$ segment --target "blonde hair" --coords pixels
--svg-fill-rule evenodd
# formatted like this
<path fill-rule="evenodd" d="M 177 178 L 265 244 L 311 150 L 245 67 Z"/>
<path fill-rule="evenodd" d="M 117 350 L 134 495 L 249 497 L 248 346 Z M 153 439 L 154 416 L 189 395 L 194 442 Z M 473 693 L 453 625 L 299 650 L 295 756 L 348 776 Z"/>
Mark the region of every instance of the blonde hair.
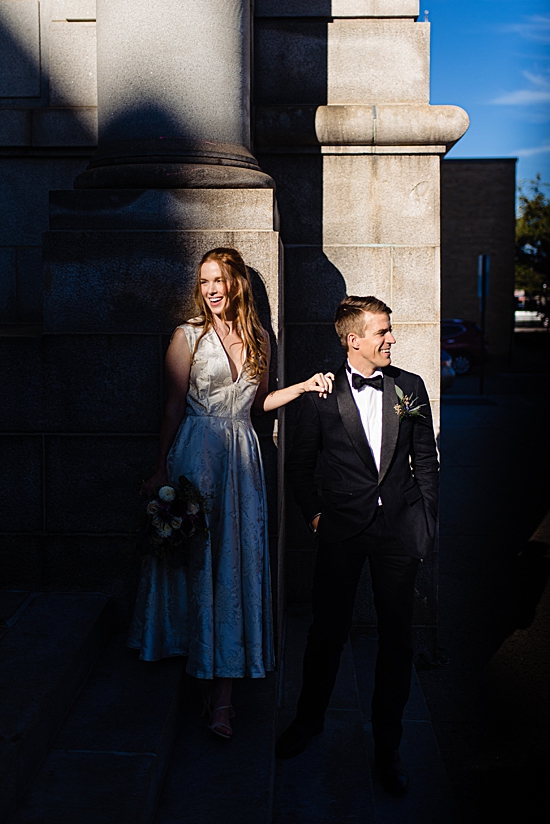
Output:
<path fill-rule="evenodd" d="M 385 314 L 390 315 L 393 310 L 382 301 L 373 296 L 360 297 L 351 295 L 344 298 L 336 309 L 335 318 L 335 328 L 341 343 L 344 348 L 348 351 L 348 334 L 353 333 L 359 336 L 363 336 L 366 320 L 363 313 L 368 312 L 375 314 Z"/>
<path fill-rule="evenodd" d="M 209 251 L 202 258 L 198 267 L 194 298 L 200 313 L 199 317 L 188 322 L 202 327 L 202 332 L 194 346 L 193 357 L 201 340 L 214 325 L 213 315 L 210 307 L 203 297 L 201 287 L 201 266 L 210 261 L 217 262 L 227 285 L 235 315 L 235 330 L 243 342 L 245 356 L 243 371 L 250 379 L 258 381 L 267 368 L 267 349 L 266 334 L 261 324 L 257 313 L 247 268 L 240 253 L 234 248 L 219 247 Z M 226 313 L 222 313 L 222 321 Z"/>

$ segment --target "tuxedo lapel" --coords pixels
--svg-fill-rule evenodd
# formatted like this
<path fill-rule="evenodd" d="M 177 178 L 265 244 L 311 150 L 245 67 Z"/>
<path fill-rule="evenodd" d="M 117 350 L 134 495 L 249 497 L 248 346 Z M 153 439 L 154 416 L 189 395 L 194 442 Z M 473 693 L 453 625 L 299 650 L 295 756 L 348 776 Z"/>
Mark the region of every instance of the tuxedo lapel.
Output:
<path fill-rule="evenodd" d="M 335 378 L 335 389 L 338 408 L 343 424 L 352 444 L 369 470 L 377 475 L 376 467 L 368 441 L 365 434 L 358 409 L 353 399 L 344 364 L 337 372 Z"/>
<path fill-rule="evenodd" d="M 395 389 L 395 383 L 393 378 L 385 373 L 383 381 L 382 436 L 380 467 L 378 478 L 378 482 L 381 483 L 390 465 L 395 449 L 399 432 L 399 426 L 400 420 L 394 408 L 397 402 L 397 397 Z"/>

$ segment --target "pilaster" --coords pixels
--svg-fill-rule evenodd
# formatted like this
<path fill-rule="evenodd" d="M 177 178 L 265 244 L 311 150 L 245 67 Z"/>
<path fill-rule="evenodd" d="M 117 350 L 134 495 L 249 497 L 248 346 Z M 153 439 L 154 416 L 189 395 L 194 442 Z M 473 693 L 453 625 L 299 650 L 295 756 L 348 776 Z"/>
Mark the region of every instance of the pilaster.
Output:
<path fill-rule="evenodd" d="M 375 295 L 393 307 L 392 322 L 397 340 L 391 360 L 397 365 L 420 374 L 426 382 L 438 432 L 440 352 L 440 159 L 468 128 L 468 115 L 456 106 L 431 106 L 429 102 L 429 69 L 430 23 L 418 21 L 418 0 L 333 0 L 309 2 L 257 0 L 256 13 L 258 26 L 256 52 L 269 52 L 273 72 L 269 75 L 257 64 L 256 152 L 264 168 L 277 182 L 285 256 L 285 325 L 288 380 L 298 380 L 310 370 L 335 368 L 344 358 L 332 326 L 335 307 L 346 294 Z M 287 545 L 289 598 L 299 601 L 307 598 L 315 550 L 293 502 L 288 500 Z M 425 649 L 433 651 L 437 617 L 437 553 L 422 565 L 415 618 L 418 640 Z M 365 577 L 357 602 L 356 623 L 373 626 L 374 614 Z M 294 413 L 289 409 L 288 422 L 290 430 Z"/>

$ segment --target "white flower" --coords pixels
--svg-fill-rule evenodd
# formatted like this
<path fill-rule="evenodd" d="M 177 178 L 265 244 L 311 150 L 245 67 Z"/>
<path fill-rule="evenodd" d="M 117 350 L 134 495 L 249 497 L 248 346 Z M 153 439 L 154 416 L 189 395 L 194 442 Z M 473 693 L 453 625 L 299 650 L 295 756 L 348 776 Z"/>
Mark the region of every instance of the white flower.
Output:
<path fill-rule="evenodd" d="M 170 525 L 166 522 L 162 521 L 159 525 L 156 525 L 157 533 L 162 537 L 170 537 L 172 533 L 172 529 Z"/>
<path fill-rule="evenodd" d="M 158 527 L 162 522 L 161 518 L 157 515 L 153 515 L 151 523 L 152 521 L 153 526 Z"/>
<path fill-rule="evenodd" d="M 149 503 L 146 510 L 148 515 L 155 515 L 157 514 L 159 510 L 158 501 L 154 500 Z"/>
<path fill-rule="evenodd" d="M 194 515 L 198 513 L 200 508 L 198 504 L 189 502 L 187 504 L 187 514 Z"/>
<path fill-rule="evenodd" d="M 158 494 L 160 499 L 164 502 L 170 502 L 174 500 L 176 496 L 176 493 L 173 487 L 167 485 L 162 487 L 161 487 Z"/>
<path fill-rule="evenodd" d="M 172 529 L 176 530 L 180 528 L 182 523 L 182 518 L 177 516 L 176 516 L 172 518 L 170 525 Z"/>

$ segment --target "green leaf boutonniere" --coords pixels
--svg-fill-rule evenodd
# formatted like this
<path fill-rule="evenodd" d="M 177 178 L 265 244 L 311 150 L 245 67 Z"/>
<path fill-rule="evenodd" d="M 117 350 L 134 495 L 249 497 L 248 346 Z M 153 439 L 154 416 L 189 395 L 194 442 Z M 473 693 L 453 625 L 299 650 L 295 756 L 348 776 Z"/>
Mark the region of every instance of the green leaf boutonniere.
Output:
<path fill-rule="evenodd" d="M 420 410 L 426 404 L 418 404 L 418 398 L 409 398 L 396 384 L 395 389 L 398 398 L 398 402 L 394 407 L 395 410 L 400 420 L 409 417 L 426 417 Z"/>

